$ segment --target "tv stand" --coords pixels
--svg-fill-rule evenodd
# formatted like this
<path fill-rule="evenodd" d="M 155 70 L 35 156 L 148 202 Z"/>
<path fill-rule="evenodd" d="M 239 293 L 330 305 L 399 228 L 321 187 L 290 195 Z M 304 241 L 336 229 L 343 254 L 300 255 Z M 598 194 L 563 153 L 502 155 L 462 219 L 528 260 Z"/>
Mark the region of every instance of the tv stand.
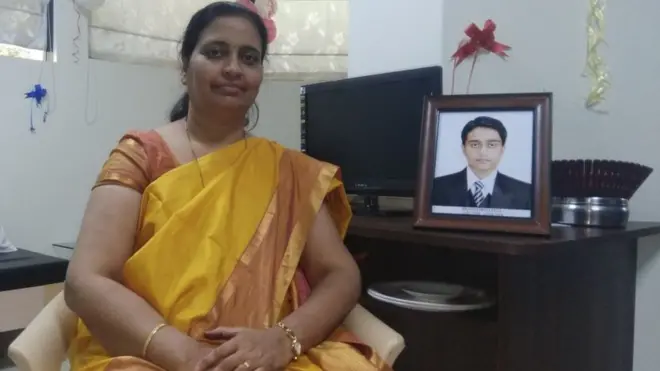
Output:
<path fill-rule="evenodd" d="M 413 214 L 412 210 L 400 209 L 381 209 L 378 196 L 358 196 L 357 200 L 351 203 L 351 207 L 354 215 L 361 216 L 391 217 L 394 216 L 410 216 Z"/>

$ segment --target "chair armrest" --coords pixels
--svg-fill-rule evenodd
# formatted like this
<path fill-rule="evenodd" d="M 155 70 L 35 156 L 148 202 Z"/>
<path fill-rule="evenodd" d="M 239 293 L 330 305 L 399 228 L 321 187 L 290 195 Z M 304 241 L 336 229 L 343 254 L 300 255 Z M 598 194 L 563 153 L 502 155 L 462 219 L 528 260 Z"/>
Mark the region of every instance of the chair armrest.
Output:
<path fill-rule="evenodd" d="M 74 333 L 78 317 L 66 306 L 62 292 L 53 298 L 10 345 L 8 351 L 9 357 L 16 365 L 19 371 L 60 371 L 68 349 L 69 343 Z"/>
<path fill-rule="evenodd" d="M 62 363 L 65 359 L 70 340 L 73 335 L 77 321 L 77 316 L 65 305 L 63 293 L 59 293 L 37 316 L 9 347 L 9 356 L 20 371 L 60 371 Z M 380 357 L 391 366 L 406 346 L 402 336 L 361 306 L 357 305 L 346 318 L 344 322 L 345 327 L 366 344 L 373 348 Z"/>
<path fill-rule="evenodd" d="M 404 339 L 401 335 L 358 304 L 349 314 L 344 322 L 345 327 L 359 338 L 363 342 L 373 348 L 380 357 L 391 366 L 392 366 L 397 358 L 405 347 L 405 343 Z"/>

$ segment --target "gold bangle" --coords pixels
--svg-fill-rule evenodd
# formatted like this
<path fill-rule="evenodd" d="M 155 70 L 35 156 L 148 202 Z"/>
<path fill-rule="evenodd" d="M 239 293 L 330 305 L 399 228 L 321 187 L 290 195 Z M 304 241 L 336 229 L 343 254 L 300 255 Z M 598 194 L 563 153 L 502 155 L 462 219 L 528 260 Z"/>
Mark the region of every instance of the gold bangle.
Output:
<path fill-rule="evenodd" d="M 166 323 L 162 323 L 158 325 L 157 325 L 150 333 L 146 339 L 143 346 L 142 353 L 142 358 L 146 360 L 147 352 L 149 346 L 153 338 L 157 332 L 167 325 Z"/>
<path fill-rule="evenodd" d="M 277 322 L 276 326 L 283 330 L 291 342 L 291 351 L 293 355 L 293 360 L 296 362 L 302 353 L 302 346 L 294 332 L 287 326 L 281 322 Z"/>

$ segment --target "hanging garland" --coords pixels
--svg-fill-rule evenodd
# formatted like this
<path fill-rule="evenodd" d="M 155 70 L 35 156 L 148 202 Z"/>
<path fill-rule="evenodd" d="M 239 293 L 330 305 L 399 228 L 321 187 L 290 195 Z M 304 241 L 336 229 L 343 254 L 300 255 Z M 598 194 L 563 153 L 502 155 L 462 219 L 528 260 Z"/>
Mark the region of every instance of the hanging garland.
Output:
<path fill-rule="evenodd" d="M 591 87 L 585 101 L 585 107 L 589 110 L 603 112 L 602 110 L 598 110 L 597 106 L 601 104 L 605 100 L 605 96 L 611 85 L 605 62 L 599 53 L 599 47 L 603 44 L 605 44 L 604 31 L 605 0 L 589 0 L 590 5 L 587 20 L 587 48 L 586 63 L 584 75 L 590 79 L 591 83 Z"/>

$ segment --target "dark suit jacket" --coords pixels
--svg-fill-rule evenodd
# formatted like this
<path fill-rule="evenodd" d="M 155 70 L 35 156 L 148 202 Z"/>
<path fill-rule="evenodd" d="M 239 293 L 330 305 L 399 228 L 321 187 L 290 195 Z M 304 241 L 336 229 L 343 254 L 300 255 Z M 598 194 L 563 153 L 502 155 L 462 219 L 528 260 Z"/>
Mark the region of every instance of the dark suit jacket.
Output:
<path fill-rule="evenodd" d="M 519 209 L 530 210 L 532 202 L 532 188 L 530 184 L 505 175 L 499 172 L 496 177 L 492 194 L 487 197 L 482 207 L 498 208 L 503 209 Z M 467 189 L 467 168 L 455 173 L 435 178 L 433 182 L 433 186 L 431 196 L 431 205 L 437 206 L 475 207 L 472 195 Z"/>

